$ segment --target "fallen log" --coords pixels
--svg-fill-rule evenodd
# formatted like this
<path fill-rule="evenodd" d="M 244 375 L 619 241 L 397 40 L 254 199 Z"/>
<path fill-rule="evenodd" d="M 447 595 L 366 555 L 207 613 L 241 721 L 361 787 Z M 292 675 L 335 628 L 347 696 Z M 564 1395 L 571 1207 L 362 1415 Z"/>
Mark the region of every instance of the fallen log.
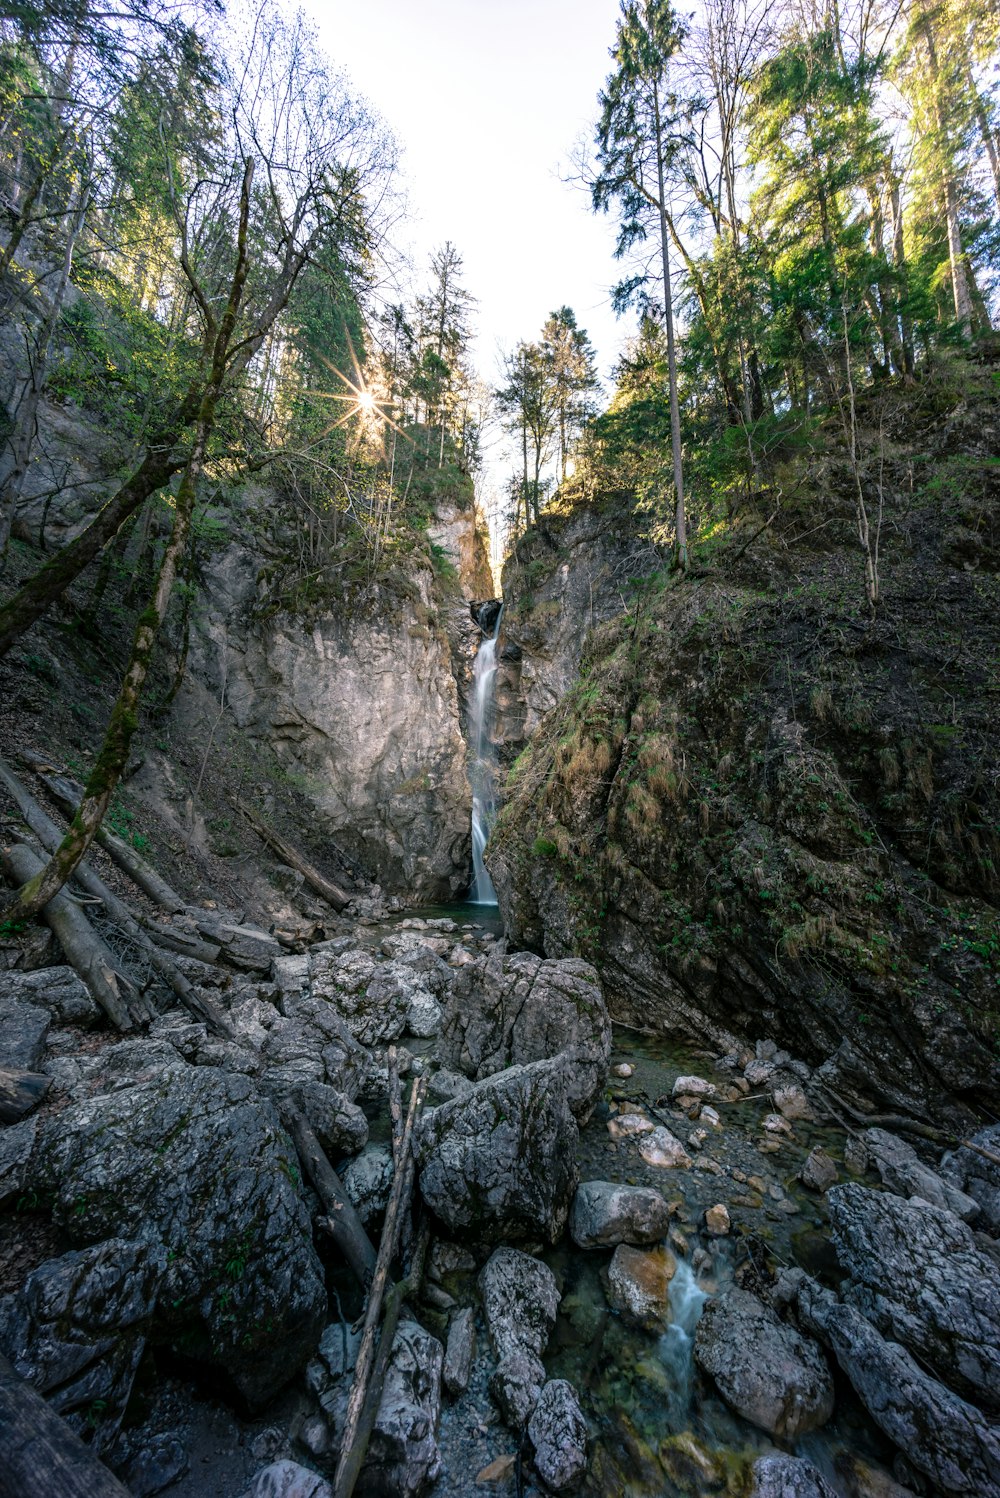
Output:
<path fill-rule="evenodd" d="M 168 984 L 185 1007 L 218 1034 L 228 1039 L 235 1039 L 233 1029 L 220 1010 L 194 988 L 177 968 L 155 945 L 134 915 L 84 859 L 74 872 L 74 879 L 89 895 L 102 902 L 108 915 L 141 951 L 154 969 Z M 54 852 L 63 836 L 43 809 L 20 782 L 7 765 L 0 761 L 0 780 L 16 803 L 26 824 L 49 853 Z"/>
<path fill-rule="evenodd" d="M 351 1498 L 364 1458 L 367 1441 L 361 1446 L 359 1432 L 376 1360 L 378 1327 L 392 1263 L 396 1256 L 402 1224 L 410 1203 L 414 1183 L 415 1165 L 412 1150 L 412 1136 L 426 1087 L 426 1078 L 420 1077 L 414 1081 L 405 1123 L 396 1156 L 396 1168 L 374 1274 L 369 1291 L 363 1332 L 349 1398 L 334 1485 L 334 1498 Z M 403 1298 L 397 1296 L 396 1319 Z"/>
<path fill-rule="evenodd" d="M 290 844 L 271 829 L 249 808 L 240 805 L 239 810 L 265 844 L 285 863 L 303 876 L 306 883 L 338 913 L 345 909 L 352 898 L 323 875 Z"/>
<path fill-rule="evenodd" d="M 376 1269 L 377 1255 L 354 1207 L 314 1133 L 301 1112 L 290 1103 L 282 1101 L 279 1109 L 283 1121 L 291 1136 L 305 1172 L 316 1191 L 327 1214 L 320 1224 L 342 1253 L 363 1288 L 367 1288 Z"/>
<path fill-rule="evenodd" d="M 133 1007 L 140 1021 L 149 1018 L 149 1011 L 125 976 L 117 970 L 113 955 L 92 927 L 82 909 L 63 888 L 43 908 L 42 916 L 58 938 L 67 960 L 85 983 L 92 996 L 118 1030 L 127 1031 L 132 1029 L 137 1021 L 133 1014 Z M 42 871 L 44 863 L 34 850 L 23 843 L 3 850 L 2 860 L 5 871 L 18 887 Z"/>
<path fill-rule="evenodd" d="M 222 949 L 218 944 L 206 942 L 177 928 L 163 926 L 155 921 L 143 918 L 141 924 L 154 943 L 177 954 L 192 957 L 210 966 L 217 965 Z"/>
<path fill-rule="evenodd" d="M 114 861 L 157 906 L 171 915 L 185 909 L 185 902 L 138 852 L 105 826 L 101 826 L 96 835 L 96 839 Z M 57 803 L 70 814 L 74 813 L 83 795 L 83 788 L 69 777 L 53 773 L 48 761 L 31 751 L 25 751 L 21 757 L 34 768 Z"/>
<path fill-rule="evenodd" d="M 114 1498 L 129 1498 L 128 1491 L 47 1403 L 41 1395 L 17 1375 L 7 1359 L 0 1355 L 0 1491 L 22 1498 Z"/>
<path fill-rule="evenodd" d="M 51 1085 L 51 1078 L 44 1074 L 0 1068 L 0 1122 L 8 1124 L 17 1122 L 39 1105 Z"/>

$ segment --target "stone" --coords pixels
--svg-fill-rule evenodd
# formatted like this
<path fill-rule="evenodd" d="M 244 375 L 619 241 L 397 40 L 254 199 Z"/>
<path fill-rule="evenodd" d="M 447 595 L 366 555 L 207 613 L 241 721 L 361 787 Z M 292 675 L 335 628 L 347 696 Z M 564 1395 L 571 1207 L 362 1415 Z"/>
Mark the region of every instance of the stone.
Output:
<path fill-rule="evenodd" d="M 423 989 L 416 989 L 411 993 L 406 1016 L 406 1029 L 410 1034 L 419 1038 L 428 1038 L 437 1034 L 440 1030 L 443 1018 L 441 1007 L 433 995 Z"/>
<path fill-rule="evenodd" d="M 189 1465 L 188 1453 L 179 1435 L 169 1432 L 157 1432 L 148 1435 L 144 1433 L 140 1442 L 133 1439 L 131 1453 L 125 1461 L 115 1465 L 132 1498 L 151 1498 L 170 1486 L 188 1471 Z"/>
<path fill-rule="evenodd" d="M 762 1126 L 766 1132 L 772 1135 L 791 1136 L 793 1132 L 791 1125 L 783 1115 L 773 1113 L 765 1116 Z"/>
<path fill-rule="evenodd" d="M 273 1099 L 280 1114 L 290 1105 L 302 1114 L 328 1155 L 354 1154 L 363 1149 L 368 1139 L 368 1121 L 362 1109 L 335 1088 L 311 1079 L 289 1083 L 278 1071 L 263 1074 L 260 1081 L 260 1090 Z"/>
<path fill-rule="evenodd" d="M 977 1201 L 921 1161 L 914 1148 L 902 1139 L 880 1128 L 868 1128 L 861 1136 L 867 1151 L 885 1186 L 904 1196 L 918 1196 L 932 1205 L 952 1211 L 964 1220 L 971 1221 L 978 1215 L 979 1205 Z"/>
<path fill-rule="evenodd" d="M 424 1113 L 414 1136 L 422 1199 L 448 1229 L 484 1242 L 538 1240 L 555 1243 L 564 1229 L 577 1182 L 576 1151 L 579 1133 L 568 1103 L 566 1074 L 558 1061 L 514 1067 L 477 1084 L 471 1093 Z"/>
<path fill-rule="evenodd" d="M 620 1079 L 629 1079 L 634 1073 L 635 1067 L 629 1063 L 618 1063 L 611 1068 L 611 1074 Z"/>
<path fill-rule="evenodd" d="M 697 1076 L 681 1076 L 676 1079 L 672 1088 L 672 1097 L 676 1099 L 680 1097 L 688 1097 L 696 1099 L 709 1099 L 716 1096 L 717 1090 L 715 1085 Z"/>
<path fill-rule="evenodd" d="M 797 1306 L 800 1323 L 828 1345 L 878 1428 L 905 1453 L 908 1462 L 944 1493 L 959 1498 L 1000 1498 L 1000 1430 L 978 1409 L 921 1369 L 904 1347 L 884 1339 L 859 1311 L 806 1277 L 798 1293 Z"/>
<path fill-rule="evenodd" d="M 428 1092 L 441 1100 L 448 1101 L 456 1097 L 468 1095 L 472 1091 L 473 1085 L 464 1075 L 442 1068 L 430 1074 L 428 1080 Z"/>
<path fill-rule="evenodd" d="M 884 1335 L 906 1347 L 931 1372 L 976 1404 L 1000 1411 L 1000 1274 L 995 1261 L 977 1248 L 971 1230 L 954 1214 L 938 1207 L 851 1184 L 829 1190 L 827 1201 L 839 1263 L 852 1280 L 844 1297 Z"/>
<path fill-rule="evenodd" d="M 444 1353 L 440 1342 L 414 1321 L 401 1321 L 395 1335 L 377 1414 L 364 1465 L 356 1489 L 359 1497 L 379 1498 L 386 1494 L 414 1498 L 435 1480 L 441 1471 L 441 1457 L 436 1437 L 441 1405 L 441 1376 Z"/>
<path fill-rule="evenodd" d="M 367 1228 L 383 1214 L 388 1204 L 394 1177 L 393 1154 L 386 1146 L 377 1145 L 366 1148 L 346 1165 L 339 1173 L 346 1193 L 354 1206 L 363 1225 Z"/>
<path fill-rule="evenodd" d="M 30 1273 L 19 1291 L 0 1300 L 0 1345 L 19 1375 L 34 1386 L 77 1432 L 90 1434 L 94 1408 L 101 1408 L 101 1419 L 93 1430 L 92 1444 L 99 1452 L 112 1442 L 128 1401 L 166 1266 L 166 1253 L 160 1244 L 147 1241 L 113 1239 L 44 1263 Z"/>
<path fill-rule="evenodd" d="M 83 982 L 72 967 L 58 966 L 27 972 L 7 972 L 0 976 L 0 1011 L 5 1000 L 28 1003 L 39 1006 L 60 1024 L 70 1024 L 86 1028 L 92 1027 L 100 1021 L 102 1013 Z"/>
<path fill-rule="evenodd" d="M 744 1070 L 744 1078 L 751 1088 L 758 1088 L 765 1087 L 770 1081 L 776 1070 L 773 1064 L 767 1061 L 756 1059 L 748 1063 Z"/>
<path fill-rule="evenodd" d="M 578 1248 L 588 1248 L 612 1246 L 619 1244 L 649 1245 L 661 1241 L 668 1231 L 671 1211 L 660 1192 L 651 1188 L 627 1186 L 605 1181 L 588 1181 L 580 1185 L 573 1200 L 569 1224 L 570 1236 Z"/>
<path fill-rule="evenodd" d="M 0 1207 L 18 1198 L 22 1192 L 35 1143 L 38 1127 L 38 1119 L 32 1118 L 0 1129 Z"/>
<path fill-rule="evenodd" d="M 545 959 L 526 951 L 511 953 L 498 949 L 479 963 L 465 967 L 453 974 L 446 999 L 441 1041 L 443 1062 L 479 1080 L 508 1067 L 560 1057 L 567 1076 L 569 1105 L 580 1123 L 587 1122 L 605 1085 L 611 1056 L 611 1026 L 597 971 L 580 958 Z"/>
<path fill-rule="evenodd" d="M 107 1237 L 159 1239 L 169 1253 L 157 1310 L 161 1333 L 197 1348 L 200 1357 L 225 1369 L 251 1407 L 263 1404 L 309 1358 L 326 1318 L 324 1273 L 314 1250 L 310 1218 L 298 1193 L 299 1168 L 295 1152 L 270 1102 L 261 1097 L 250 1080 L 212 1068 L 190 1067 L 179 1060 L 146 1081 L 76 1103 L 39 1126 L 32 1185 L 53 1195 L 53 1218 L 73 1242 L 88 1243 Z"/>
<path fill-rule="evenodd" d="M 965 1145 L 945 1157 L 939 1169 L 942 1176 L 978 1204 L 980 1215 L 976 1222 L 994 1237 L 1000 1237 L 1000 1125 L 994 1123 L 971 1136 L 970 1143 L 980 1148 L 975 1150 Z M 979 1150 L 987 1151 L 988 1155 L 981 1154 Z"/>
<path fill-rule="evenodd" d="M 528 1423 L 528 1435 L 534 1447 L 534 1461 L 537 1472 L 548 1489 L 557 1493 L 568 1491 L 577 1485 L 586 1470 L 587 1427 L 576 1391 L 567 1380 L 557 1379 L 545 1383 Z"/>
<path fill-rule="evenodd" d="M 463 1394 L 469 1385 L 475 1353 L 475 1320 L 473 1308 L 467 1307 L 458 1311 L 453 1317 L 449 1326 L 442 1373 L 444 1386 L 453 1399 Z"/>
<path fill-rule="evenodd" d="M 537 1356 L 529 1352 L 515 1351 L 500 1359 L 496 1369 L 489 1379 L 489 1391 L 500 1412 L 505 1423 L 514 1430 L 522 1430 L 537 1403 L 546 1379 L 544 1365 Z"/>
<path fill-rule="evenodd" d="M 780 1453 L 775 1453 L 759 1458 L 754 1464 L 752 1470 L 753 1484 L 749 1498 L 837 1498 L 837 1494 L 827 1483 L 817 1468 L 809 1460 Z"/>
<path fill-rule="evenodd" d="M 367 1048 L 397 1040 L 404 1033 L 412 994 L 417 986 L 412 969 L 393 961 L 375 964 L 367 953 L 346 953 L 333 968 L 331 985 L 327 979 L 320 991 L 337 1009 L 354 1038 Z M 369 968 L 372 963 L 370 979 L 362 988 L 358 980 Z M 317 975 L 314 969 L 314 993 L 317 989 Z"/>
<path fill-rule="evenodd" d="M 695 1334 L 695 1362 L 713 1379 L 724 1399 L 743 1417 L 774 1436 L 791 1441 L 823 1425 L 832 1415 L 834 1400 L 833 1384 L 825 1357 L 819 1346 L 779 1319 L 772 1309 L 745 1290 L 733 1289 L 706 1304 Z"/>
<path fill-rule="evenodd" d="M 530 1255 L 504 1246 L 493 1253 L 480 1273 L 479 1286 L 485 1320 L 495 1354 L 501 1359 L 514 1352 L 528 1352 L 539 1358 L 543 1354 L 554 1326 L 561 1297 L 553 1274 L 544 1263 Z"/>
<path fill-rule="evenodd" d="M 656 1126 L 649 1118 L 639 1112 L 622 1112 L 608 1119 L 607 1128 L 612 1138 L 616 1140 L 636 1137 L 652 1133 Z"/>
<path fill-rule="evenodd" d="M 716 1204 L 705 1211 L 705 1229 L 713 1237 L 727 1236 L 731 1229 L 731 1221 L 729 1212 L 725 1204 Z"/>
<path fill-rule="evenodd" d="M 50 1012 L 40 1006 L 0 989 L 0 1068 L 18 1071 L 39 1072 L 46 1051 L 46 1041 L 52 1020 Z M 4 983 L 10 974 L 0 974 L 0 983 Z"/>
<path fill-rule="evenodd" d="M 713 1129 L 717 1129 L 721 1128 L 722 1124 L 721 1116 L 713 1106 L 703 1106 L 700 1111 L 699 1116 L 699 1121 L 703 1124 Z"/>
<path fill-rule="evenodd" d="M 324 1478 L 297 1463 L 287 1460 L 283 1460 L 271 1464 L 256 1474 L 249 1487 L 241 1494 L 239 1498 L 333 1498 L 333 1490 Z"/>
<path fill-rule="evenodd" d="M 691 1164 L 691 1159 L 680 1140 L 665 1126 L 657 1126 L 646 1136 L 641 1138 L 638 1148 L 641 1156 L 646 1163 L 653 1166 L 667 1168 L 688 1168 Z"/>
<path fill-rule="evenodd" d="M 816 1146 L 811 1151 L 800 1172 L 800 1179 L 804 1185 L 820 1193 L 826 1192 L 839 1179 L 835 1163 L 826 1151 L 820 1146 Z"/>
<path fill-rule="evenodd" d="M 628 1322 L 650 1331 L 663 1330 L 668 1317 L 668 1290 L 677 1266 L 672 1253 L 666 1248 L 642 1250 L 621 1243 L 615 1250 L 608 1269 L 609 1302 Z"/>
<path fill-rule="evenodd" d="M 786 1119 L 792 1122 L 799 1121 L 815 1121 L 815 1114 L 802 1087 L 796 1083 L 789 1082 L 773 1087 L 772 1100 L 777 1111 Z"/>

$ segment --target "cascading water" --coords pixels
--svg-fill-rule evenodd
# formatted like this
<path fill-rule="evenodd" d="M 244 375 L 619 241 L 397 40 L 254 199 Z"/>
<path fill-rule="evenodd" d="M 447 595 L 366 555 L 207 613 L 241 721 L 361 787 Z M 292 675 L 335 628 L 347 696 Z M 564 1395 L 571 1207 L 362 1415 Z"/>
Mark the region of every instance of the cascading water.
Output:
<path fill-rule="evenodd" d="M 495 716 L 495 679 L 497 667 L 497 649 L 503 609 L 498 609 L 492 636 L 483 638 L 475 659 L 469 717 L 471 760 L 473 876 L 469 899 L 474 904 L 497 905 L 496 893 L 484 862 L 483 855 L 497 809 L 497 757 L 492 735 Z"/>
<path fill-rule="evenodd" d="M 660 1357 L 671 1374 L 673 1387 L 672 1403 L 678 1416 L 686 1413 L 690 1400 L 691 1393 L 694 1334 L 707 1294 L 699 1287 L 689 1263 L 684 1259 L 680 1259 L 668 1290 L 670 1321 L 660 1343 Z"/>

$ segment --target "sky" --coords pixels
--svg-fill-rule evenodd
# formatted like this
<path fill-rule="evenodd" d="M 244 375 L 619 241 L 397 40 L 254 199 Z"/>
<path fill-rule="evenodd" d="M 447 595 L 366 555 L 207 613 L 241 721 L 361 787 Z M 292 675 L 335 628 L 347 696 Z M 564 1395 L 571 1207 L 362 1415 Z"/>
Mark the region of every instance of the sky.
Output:
<path fill-rule="evenodd" d="M 611 313 L 609 291 L 622 272 L 613 258 L 614 220 L 593 214 L 586 191 L 563 182 L 577 138 L 591 136 L 599 91 L 609 71 L 619 0 L 354 0 L 305 0 L 332 61 L 341 66 L 387 122 L 403 149 L 402 167 L 411 213 L 396 235 L 413 259 L 419 287 L 432 250 L 450 238 L 464 258 L 466 287 L 478 298 L 476 365 L 489 384 L 498 382 L 498 349 L 537 338 L 549 312 L 569 304 L 597 348 L 600 374 L 606 381 L 631 323 Z M 505 459 L 495 448 L 487 457 L 487 488 L 499 482 Z"/>

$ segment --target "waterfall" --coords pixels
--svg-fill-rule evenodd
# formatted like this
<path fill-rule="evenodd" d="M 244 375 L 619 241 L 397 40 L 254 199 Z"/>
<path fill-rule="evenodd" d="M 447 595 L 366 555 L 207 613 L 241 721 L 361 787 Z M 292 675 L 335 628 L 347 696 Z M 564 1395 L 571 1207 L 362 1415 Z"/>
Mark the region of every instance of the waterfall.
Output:
<path fill-rule="evenodd" d="M 699 1286 L 690 1265 L 686 1259 L 680 1259 L 668 1290 L 670 1321 L 660 1343 L 660 1356 L 672 1376 L 673 1390 L 671 1405 L 678 1416 L 686 1413 L 690 1401 L 694 1334 L 707 1295 Z"/>
<path fill-rule="evenodd" d="M 469 898 L 473 904 L 497 905 L 495 890 L 482 858 L 497 810 L 497 757 L 492 735 L 495 712 L 494 686 L 497 667 L 497 648 L 503 609 L 498 609 L 492 636 L 482 638 L 474 663 L 473 688 L 469 717 L 471 757 L 473 880 Z"/>

